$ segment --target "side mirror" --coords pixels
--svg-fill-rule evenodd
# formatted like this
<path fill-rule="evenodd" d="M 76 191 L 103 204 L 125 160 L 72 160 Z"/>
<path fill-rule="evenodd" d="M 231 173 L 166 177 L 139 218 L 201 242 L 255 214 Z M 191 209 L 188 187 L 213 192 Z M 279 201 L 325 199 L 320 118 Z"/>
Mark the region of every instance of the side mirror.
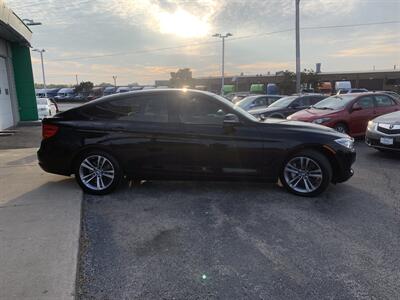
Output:
<path fill-rule="evenodd" d="M 299 103 L 295 102 L 293 103 L 288 107 L 291 108 L 297 108 L 301 105 Z"/>
<path fill-rule="evenodd" d="M 237 115 L 229 113 L 224 116 L 223 123 L 225 125 L 236 125 L 240 124 L 240 121 Z"/>
<path fill-rule="evenodd" d="M 352 108 L 352 111 L 359 111 L 363 109 L 358 103 L 355 103 Z"/>

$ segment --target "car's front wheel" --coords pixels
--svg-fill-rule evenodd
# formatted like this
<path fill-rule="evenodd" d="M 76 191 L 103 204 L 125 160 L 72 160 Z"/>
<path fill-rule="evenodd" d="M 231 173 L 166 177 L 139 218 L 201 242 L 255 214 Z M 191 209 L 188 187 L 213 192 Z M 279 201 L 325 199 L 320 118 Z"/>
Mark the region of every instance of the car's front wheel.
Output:
<path fill-rule="evenodd" d="M 313 150 L 305 150 L 291 156 L 290 158 L 286 160 L 280 174 L 280 179 L 285 188 L 292 193 L 297 195 L 310 197 L 319 195 L 321 193 L 327 188 L 331 181 L 332 175 L 332 168 L 327 158 L 322 154 Z"/>
<path fill-rule="evenodd" d="M 102 151 L 91 151 L 80 156 L 76 165 L 75 176 L 78 183 L 85 192 L 97 195 L 103 195 L 111 192 L 117 187 L 121 179 L 122 175 L 121 169 L 118 162 L 114 157 L 107 153 Z"/>

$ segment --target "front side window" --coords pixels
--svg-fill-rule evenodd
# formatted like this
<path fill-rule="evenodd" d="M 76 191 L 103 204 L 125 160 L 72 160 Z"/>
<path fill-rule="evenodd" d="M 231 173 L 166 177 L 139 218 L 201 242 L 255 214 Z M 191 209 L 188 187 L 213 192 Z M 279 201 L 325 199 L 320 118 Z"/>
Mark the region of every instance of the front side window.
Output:
<path fill-rule="evenodd" d="M 306 96 L 308 97 L 304 97 L 300 98 L 297 100 L 296 101 L 299 105 L 299 107 L 306 107 L 310 106 L 310 97 Z"/>
<path fill-rule="evenodd" d="M 222 124 L 224 117 L 227 112 L 226 108 L 216 101 L 213 101 L 203 95 L 189 95 L 180 99 L 179 108 L 179 117 L 181 122 L 191 124 L 202 124 L 207 125 Z"/>
<path fill-rule="evenodd" d="M 261 106 L 266 106 L 267 102 L 266 104 L 266 97 L 261 97 L 257 98 L 254 102 L 253 101 L 254 107 Z"/>
<path fill-rule="evenodd" d="M 372 96 L 365 96 L 367 97 L 362 97 L 361 99 L 357 101 L 357 104 L 364 109 L 372 108 L 374 107 L 374 103 L 373 98 Z"/>
<path fill-rule="evenodd" d="M 376 95 L 375 97 L 377 106 L 379 107 L 383 107 L 395 105 L 394 101 L 389 97 L 385 95 Z"/>

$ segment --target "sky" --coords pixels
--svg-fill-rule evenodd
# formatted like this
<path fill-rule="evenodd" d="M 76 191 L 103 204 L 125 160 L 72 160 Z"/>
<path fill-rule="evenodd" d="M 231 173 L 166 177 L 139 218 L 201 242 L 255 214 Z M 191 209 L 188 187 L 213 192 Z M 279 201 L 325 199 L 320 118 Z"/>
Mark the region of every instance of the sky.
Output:
<path fill-rule="evenodd" d="M 215 33 L 233 33 L 232 37 L 226 38 L 225 57 L 225 74 L 230 75 L 245 74 L 245 75 L 274 73 L 281 70 L 295 70 L 295 0 L 68 0 L 6 0 L 7 5 L 22 19 L 27 18 L 44 23 L 30 28 L 33 32 L 32 47 L 46 50 L 45 55 L 46 83 L 75 83 L 77 74 L 79 81 L 91 81 L 97 84 L 104 82 L 113 82 L 113 76 L 117 76 L 117 85 L 124 85 L 135 82 L 142 84 L 154 84 L 155 79 L 169 79 L 170 73 L 180 68 L 191 68 L 194 77 L 217 76 L 221 71 L 221 40 L 211 36 Z M 315 69 L 315 63 L 322 63 L 322 72 L 383 70 L 400 69 L 400 0 L 300 0 L 301 48 L 301 69 Z M 39 53 L 31 52 L 35 82 L 42 83 Z M 377 23 L 397 21 L 393 23 L 348 27 L 330 27 L 344 25 Z"/>

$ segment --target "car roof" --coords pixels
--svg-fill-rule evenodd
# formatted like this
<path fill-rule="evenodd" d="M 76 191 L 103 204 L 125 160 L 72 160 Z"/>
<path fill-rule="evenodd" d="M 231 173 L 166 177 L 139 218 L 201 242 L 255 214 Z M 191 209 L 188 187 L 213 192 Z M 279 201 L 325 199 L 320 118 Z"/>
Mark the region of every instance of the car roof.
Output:
<path fill-rule="evenodd" d="M 169 93 L 171 94 L 178 93 L 194 93 L 206 95 L 211 96 L 215 96 L 216 94 L 210 92 L 192 89 L 186 89 L 170 88 L 167 88 L 163 89 L 153 89 L 141 90 L 127 91 L 129 92 L 115 94 L 104 96 L 95 100 L 88 102 L 91 103 L 98 103 L 103 101 L 107 101 L 113 99 L 123 98 L 128 96 L 131 95 L 145 95 Z"/>

